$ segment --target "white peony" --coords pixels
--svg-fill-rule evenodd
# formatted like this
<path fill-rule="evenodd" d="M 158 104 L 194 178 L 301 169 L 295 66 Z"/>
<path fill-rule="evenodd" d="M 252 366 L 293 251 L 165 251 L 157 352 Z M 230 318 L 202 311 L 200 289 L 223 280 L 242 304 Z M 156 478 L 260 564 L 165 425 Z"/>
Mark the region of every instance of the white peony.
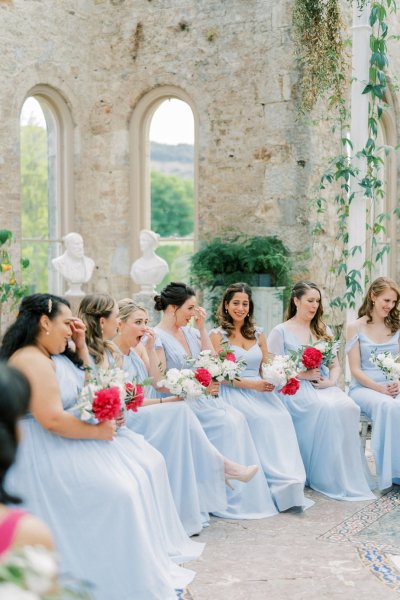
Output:
<path fill-rule="evenodd" d="M 40 598 L 37 594 L 27 590 L 24 590 L 17 586 L 11 583 L 0 583 L 0 599 L 9 600 L 40 600 Z"/>

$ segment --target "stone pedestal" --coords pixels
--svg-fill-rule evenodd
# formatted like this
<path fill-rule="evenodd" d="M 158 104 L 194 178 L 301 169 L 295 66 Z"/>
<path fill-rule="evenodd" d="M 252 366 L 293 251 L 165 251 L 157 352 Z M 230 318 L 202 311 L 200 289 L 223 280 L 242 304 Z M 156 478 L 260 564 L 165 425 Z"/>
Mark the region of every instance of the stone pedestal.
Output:
<path fill-rule="evenodd" d="M 153 327 L 159 323 L 161 317 L 161 313 L 160 313 L 154 309 L 154 297 L 157 293 L 155 291 L 147 292 L 140 291 L 139 293 L 134 293 L 132 297 L 135 303 L 141 305 L 145 307 L 148 313 L 149 321 L 149 326 Z"/>
<path fill-rule="evenodd" d="M 71 284 L 71 289 L 68 290 L 64 295 L 64 296 L 69 302 L 71 306 L 71 309 L 73 316 L 77 316 L 80 303 L 85 294 L 81 289 L 79 293 L 71 293 L 73 284 Z M 80 288 L 80 284 L 76 284 L 79 285 Z"/>

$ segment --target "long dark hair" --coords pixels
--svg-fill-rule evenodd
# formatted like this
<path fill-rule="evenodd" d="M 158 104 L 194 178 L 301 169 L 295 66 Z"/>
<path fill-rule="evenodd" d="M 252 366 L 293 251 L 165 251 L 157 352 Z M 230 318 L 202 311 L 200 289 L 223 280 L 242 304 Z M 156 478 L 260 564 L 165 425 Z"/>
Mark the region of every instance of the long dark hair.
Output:
<path fill-rule="evenodd" d="M 310 281 L 303 280 L 296 283 L 293 287 L 291 291 L 290 301 L 285 318 L 285 320 L 288 320 L 295 316 L 297 309 L 294 300 L 295 298 L 299 299 L 310 290 L 316 290 L 320 296 L 320 301 L 316 313 L 311 321 L 310 326 L 311 331 L 313 332 L 318 339 L 331 339 L 331 336 L 327 333 L 326 326 L 322 319 L 323 314 L 322 297 L 321 292 L 317 285 Z"/>
<path fill-rule="evenodd" d="M 216 317 L 219 324 L 227 333 L 228 337 L 234 329 L 233 321 L 229 313 L 225 308 L 225 305 L 230 303 L 230 302 L 236 293 L 244 293 L 248 296 L 249 302 L 249 309 L 248 313 L 244 319 L 244 322 L 240 330 L 244 338 L 251 340 L 255 339 L 255 324 L 253 319 L 254 309 L 254 304 L 252 298 L 252 290 L 246 283 L 240 282 L 229 285 L 225 292 L 216 313 Z"/>
<path fill-rule="evenodd" d="M 29 345 L 35 345 L 40 328 L 39 322 L 42 315 L 47 315 L 50 320 L 54 320 L 59 313 L 61 304 L 71 307 L 69 302 L 64 298 L 51 294 L 46 293 L 44 294 L 34 294 L 23 298 L 20 306 L 18 315 L 15 321 L 7 330 L 4 336 L 0 352 L 0 358 L 8 360 L 12 354 L 19 349 Z"/>
<path fill-rule="evenodd" d="M 158 311 L 163 311 L 170 305 L 174 305 L 180 307 L 190 298 L 196 295 L 194 290 L 187 284 L 179 282 L 171 282 L 161 290 L 160 294 L 154 296 L 154 308 Z"/>
<path fill-rule="evenodd" d="M 8 494 L 4 488 L 4 481 L 8 470 L 14 462 L 17 450 L 18 443 L 17 432 L 17 425 L 18 419 L 24 415 L 28 409 L 30 397 L 30 386 L 26 377 L 19 371 L 11 367 L 0 361 L 0 503 L 10 504 L 19 503 L 20 499 L 12 495 Z"/>
<path fill-rule="evenodd" d="M 384 320 L 385 325 L 390 329 L 392 334 L 396 333 L 400 328 L 400 312 L 398 307 L 400 298 L 400 291 L 396 283 L 393 279 L 386 277 L 379 277 L 372 282 L 365 296 L 362 304 L 358 312 L 358 317 L 367 316 L 367 323 L 372 323 L 372 311 L 374 303 L 371 295 L 379 296 L 385 292 L 385 290 L 390 289 L 396 293 L 397 297 L 397 301 L 395 305 Z"/>

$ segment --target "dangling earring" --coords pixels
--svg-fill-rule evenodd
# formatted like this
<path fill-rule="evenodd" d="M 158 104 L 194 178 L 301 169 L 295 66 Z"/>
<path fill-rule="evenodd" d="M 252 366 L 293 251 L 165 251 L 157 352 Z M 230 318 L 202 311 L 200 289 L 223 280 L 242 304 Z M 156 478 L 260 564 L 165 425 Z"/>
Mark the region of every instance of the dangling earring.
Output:
<path fill-rule="evenodd" d="M 249 313 L 245 316 L 249 317 Z"/>
<path fill-rule="evenodd" d="M 225 311 L 225 314 L 228 314 L 228 311 L 225 307 L 224 313 Z"/>
<path fill-rule="evenodd" d="M 48 331 L 46 331 L 46 335 L 50 335 L 50 332 Z"/>

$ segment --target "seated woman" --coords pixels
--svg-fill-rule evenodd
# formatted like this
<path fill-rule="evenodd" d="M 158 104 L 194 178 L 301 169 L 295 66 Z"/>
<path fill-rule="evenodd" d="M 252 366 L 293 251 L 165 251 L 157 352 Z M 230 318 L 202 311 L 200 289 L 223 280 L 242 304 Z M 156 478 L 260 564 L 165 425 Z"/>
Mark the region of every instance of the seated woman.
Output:
<path fill-rule="evenodd" d="M 193 573 L 172 564 L 167 553 L 167 545 L 153 488 L 146 473 L 131 451 L 131 445 L 118 441 L 115 420 L 95 424 L 82 422 L 67 410 L 76 404 L 79 377 L 82 386 L 84 373 L 66 357 L 57 358 L 64 350 L 71 335 L 81 358 L 88 357 L 82 322 L 73 319 L 67 300 L 48 294 L 34 294 L 23 299 L 17 319 L 4 336 L 1 354 L 26 375 L 32 389 L 30 413 L 23 421 L 23 437 L 17 461 L 10 474 L 9 485 L 13 492 L 24 496 L 26 508 L 46 521 L 54 534 L 61 561 L 61 569 L 93 583 L 95 600 L 144 598 L 154 600 L 176 599 L 175 589 L 191 580 Z M 187 538 L 186 548 L 194 557 L 200 553 Z M 57 365 L 58 379 L 55 372 L 55 361 Z"/>
<path fill-rule="evenodd" d="M 400 323 L 399 303 L 400 291 L 395 281 L 385 277 L 379 277 L 370 285 L 358 313 L 358 320 L 348 324 L 347 333 L 347 350 L 352 379 L 349 390 L 350 396 L 373 423 L 371 442 L 371 447 L 375 460 L 379 489 L 385 489 L 395 484 L 400 485 L 400 408 L 399 381 L 389 381 L 379 368 L 370 362 L 371 353 L 379 354 L 387 352 L 395 356 L 399 355 Z"/>
<path fill-rule="evenodd" d="M 189 398 L 185 401 L 198 418 L 208 438 L 220 453 L 241 464 L 254 464 L 256 469 L 250 474 L 254 476 L 251 482 L 245 486 L 235 483 L 235 490 L 228 490 L 228 510 L 216 515 L 231 518 L 259 518 L 259 516 L 270 516 L 277 513 L 266 481 L 261 469 L 260 460 L 245 418 L 239 411 L 225 403 L 218 394 L 219 384 L 212 383 L 207 393 L 197 398 Z M 195 292 L 184 283 L 171 282 L 155 298 L 155 309 L 164 312 L 161 321 L 155 329 L 157 336 L 156 342 L 157 362 L 165 369 L 175 368 L 180 369 L 191 367 L 187 357 L 196 358 L 202 350 L 213 350 L 205 325 L 205 311 L 196 305 Z M 189 322 L 194 317 L 198 328 L 190 327 Z M 157 392 L 158 398 L 166 395 Z M 246 481 L 248 477 L 238 478 Z"/>
<path fill-rule="evenodd" d="M 244 469 L 222 456 L 218 450 L 210 443 L 196 416 L 181 398 L 168 396 L 160 399 L 145 399 L 144 406 L 136 413 L 129 412 L 127 418 L 127 426 L 142 435 L 163 454 L 167 465 L 171 486 L 180 517 L 187 531 L 192 527 L 208 521 L 208 513 L 226 512 L 227 502 L 224 474 L 227 479 L 236 479 Z M 129 373 L 131 379 L 139 383 L 151 376 L 155 382 L 164 378 L 154 346 L 155 334 L 147 325 L 148 319 L 145 309 L 134 304 L 132 300 L 126 299 L 118 302 L 120 323 L 119 332 L 113 341 L 123 357 L 123 369 Z M 263 518 L 264 514 L 253 513 L 250 518 Z M 146 334 L 146 347 L 140 342 Z M 175 434 L 171 441 L 172 429 Z M 230 515 L 235 519 L 235 512 Z"/>
<path fill-rule="evenodd" d="M 224 381 L 221 390 L 221 396 L 226 403 L 236 408 L 246 417 L 272 496 L 279 511 L 284 511 L 293 507 L 307 508 L 314 503 L 304 497 L 305 472 L 301 457 L 294 427 L 290 414 L 278 395 L 273 392 L 274 386 L 260 377 L 261 363 L 267 359 L 268 353 L 265 337 L 261 329 L 255 326 L 253 319 L 254 307 L 251 290 L 245 283 L 237 283 L 229 286 L 223 296 L 217 315 L 220 327 L 211 331 L 210 338 L 216 351 L 220 351 L 225 343 L 233 350 L 238 360 L 243 360 L 246 365 L 239 379 L 230 383 Z"/>
<path fill-rule="evenodd" d="M 374 499 L 367 480 L 367 467 L 365 458 L 362 454 L 359 433 L 359 408 L 337 385 L 340 372 L 340 366 L 336 357 L 330 368 L 322 365 L 320 369 L 311 369 L 298 373 L 300 388 L 294 396 L 281 396 L 291 414 L 296 431 L 306 473 L 307 483 L 311 488 L 337 500 L 352 500 L 357 501 Z M 322 319 L 323 311 L 320 291 L 315 283 L 300 280 L 292 289 L 286 321 L 273 329 L 267 339 L 269 351 L 277 355 L 283 355 L 315 342 L 333 338 Z"/>
<path fill-rule="evenodd" d="M 45 524 L 35 517 L 22 510 L 9 508 L 8 504 L 18 504 L 22 501 L 5 490 L 5 480 L 8 470 L 15 461 L 19 435 L 18 431 L 19 421 L 26 412 L 29 405 L 30 389 L 28 381 L 22 373 L 0 362 L 0 557 L 8 551 L 30 546 L 41 546 L 53 551 L 53 541 L 49 530 Z"/>

